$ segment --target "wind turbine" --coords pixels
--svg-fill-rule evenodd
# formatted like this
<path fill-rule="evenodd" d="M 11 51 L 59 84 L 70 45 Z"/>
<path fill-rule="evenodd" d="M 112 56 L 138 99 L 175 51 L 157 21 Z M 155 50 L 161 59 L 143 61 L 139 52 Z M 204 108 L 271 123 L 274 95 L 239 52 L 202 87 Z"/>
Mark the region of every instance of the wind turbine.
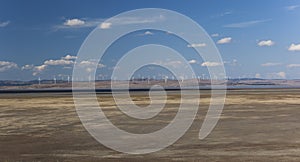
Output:
<path fill-rule="evenodd" d="M 54 80 L 54 84 L 56 84 L 57 79 L 56 79 L 55 75 L 53 79 Z"/>
<path fill-rule="evenodd" d="M 41 83 L 41 78 L 39 76 L 38 80 L 40 86 Z"/>
<path fill-rule="evenodd" d="M 214 73 L 213 75 L 213 79 L 216 80 L 217 80 L 217 77 Z"/>
<path fill-rule="evenodd" d="M 91 82 L 91 75 L 89 75 L 88 80 L 88 82 Z"/>
<path fill-rule="evenodd" d="M 196 78 L 195 74 L 192 74 L 192 78 L 190 79 L 192 79 Z"/>
<path fill-rule="evenodd" d="M 164 79 L 165 85 L 167 83 L 168 77 L 169 76 L 165 76 Z"/>
<path fill-rule="evenodd" d="M 202 74 L 202 80 L 206 79 L 205 78 L 204 79 L 205 75 L 206 74 Z"/>

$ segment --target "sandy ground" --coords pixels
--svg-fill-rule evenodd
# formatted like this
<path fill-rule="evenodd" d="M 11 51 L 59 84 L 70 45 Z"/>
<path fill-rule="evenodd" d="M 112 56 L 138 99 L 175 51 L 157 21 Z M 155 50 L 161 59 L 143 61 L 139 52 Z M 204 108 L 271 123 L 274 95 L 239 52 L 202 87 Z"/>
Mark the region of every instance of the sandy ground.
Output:
<path fill-rule="evenodd" d="M 72 94 L 62 93 L 0 94 L 0 161 L 158 161 L 276 161 L 300 161 L 300 89 L 256 89 L 251 90 L 234 90 L 228 91 L 226 102 L 221 118 L 211 134 L 203 140 L 198 139 L 199 130 L 209 103 L 210 96 L 208 91 L 201 91 L 201 105 L 196 119 L 187 133 L 174 144 L 161 151 L 144 155 L 129 155 L 114 151 L 98 143 L 82 126 L 73 104 Z M 145 133 L 154 131 L 164 127 L 172 120 L 177 110 L 179 94 L 173 92 L 168 95 L 168 103 L 163 111 L 156 118 L 139 122 L 126 116 L 118 111 L 110 95 L 102 93 L 98 95 L 100 103 L 105 109 L 105 113 L 112 122 L 122 129 L 136 133 Z M 146 93 L 137 92 L 132 94 L 132 98 L 138 104 L 144 106 L 150 103 Z"/>

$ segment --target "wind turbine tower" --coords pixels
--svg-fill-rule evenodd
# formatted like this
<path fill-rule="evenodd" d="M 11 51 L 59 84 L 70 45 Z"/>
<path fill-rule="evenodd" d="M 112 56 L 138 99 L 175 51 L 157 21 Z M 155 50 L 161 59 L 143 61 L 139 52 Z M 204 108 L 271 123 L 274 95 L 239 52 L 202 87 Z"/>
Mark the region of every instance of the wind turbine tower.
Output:
<path fill-rule="evenodd" d="M 53 79 L 54 83 L 55 85 L 57 80 L 56 78 L 55 75 Z"/>
<path fill-rule="evenodd" d="M 41 83 L 41 78 L 39 76 L 38 80 L 40 86 Z"/>

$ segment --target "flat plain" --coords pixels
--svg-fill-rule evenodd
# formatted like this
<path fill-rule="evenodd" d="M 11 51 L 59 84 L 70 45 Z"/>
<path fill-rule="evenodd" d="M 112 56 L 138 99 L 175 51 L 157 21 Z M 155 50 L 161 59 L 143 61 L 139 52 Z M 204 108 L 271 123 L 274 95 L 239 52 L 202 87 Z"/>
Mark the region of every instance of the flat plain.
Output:
<path fill-rule="evenodd" d="M 82 125 L 76 111 L 71 93 L 6 93 L 0 94 L 0 161 L 158 161 L 277 161 L 300 161 L 300 89 L 239 89 L 235 90 L 228 90 L 225 105 L 220 120 L 215 128 L 208 137 L 202 140 L 198 140 L 198 134 L 210 102 L 210 90 L 201 91 L 199 111 L 192 125 L 185 135 L 172 145 L 158 152 L 142 155 L 130 155 L 114 151 L 97 142 L 85 129 Z M 110 121 L 121 129 L 135 133 L 144 133 L 156 131 L 166 126 L 175 117 L 180 100 L 179 92 L 168 92 L 167 103 L 163 111 L 156 117 L 149 120 L 138 121 L 123 114 L 117 109 L 113 99 L 109 93 L 101 93 L 97 94 L 100 105 Z M 133 92 L 131 95 L 132 99 L 137 105 L 146 106 L 150 103 L 148 92 Z"/>

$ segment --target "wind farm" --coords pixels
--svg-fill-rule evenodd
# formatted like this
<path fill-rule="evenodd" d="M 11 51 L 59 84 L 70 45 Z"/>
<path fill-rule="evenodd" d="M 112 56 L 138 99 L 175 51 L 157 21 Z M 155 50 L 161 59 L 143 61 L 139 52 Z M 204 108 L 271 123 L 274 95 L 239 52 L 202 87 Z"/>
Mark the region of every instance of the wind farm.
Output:
<path fill-rule="evenodd" d="M 134 77 L 130 80 L 97 80 L 93 81 L 95 88 L 99 90 L 104 89 L 110 89 L 112 82 L 116 85 L 124 85 L 129 84 L 129 88 L 136 89 L 148 89 L 155 85 L 159 85 L 167 89 L 173 89 L 180 88 L 180 83 L 184 83 L 186 88 L 203 89 L 209 89 L 211 85 L 220 85 L 224 86 L 228 89 L 232 89 L 271 88 L 300 88 L 300 79 L 287 80 L 285 79 L 271 79 L 249 78 L 243 78 L 221 79 L 216 80 L 212 79 L 193 78 L 189 79 L 180 79 L 168 78 L 158 79 L 154 76 L 153 78 L 148 78 L 144 77 L 138 78 L 134 78 Z M 53 80 L 43 80 L 39 77 L 37 80 L 27 81 L 0 81 L 0 91 L 7 90 L 29 90 L 40 89 L 49 90 L 53 89 L 70 90 L 72 89 L 72 83 L 85 84 L 92 83 L 88 79 L 84 81 L 74 81 L 68 76 L 66 80 L 53 78 Z"/>
<path fill-rule="evenodd" d="M 136 0 L 127 1 L 107 0 L 98 1 L 64 0 L 26 0 L 0 0 L 0 161 L 8 162 L 37 161 L 78 161 L 83 162 L 100 161 L 109 162 L 162 161 L 171 162 L 186 161 L 239 162 L 300 161 L 300 41 L 299 37 L 300 21 L 300 3 L 296 1 L 266 0 L 241 1 L 237 0 L 227 1 L 174 1 L 170 0 L 158 1 Z"/>

